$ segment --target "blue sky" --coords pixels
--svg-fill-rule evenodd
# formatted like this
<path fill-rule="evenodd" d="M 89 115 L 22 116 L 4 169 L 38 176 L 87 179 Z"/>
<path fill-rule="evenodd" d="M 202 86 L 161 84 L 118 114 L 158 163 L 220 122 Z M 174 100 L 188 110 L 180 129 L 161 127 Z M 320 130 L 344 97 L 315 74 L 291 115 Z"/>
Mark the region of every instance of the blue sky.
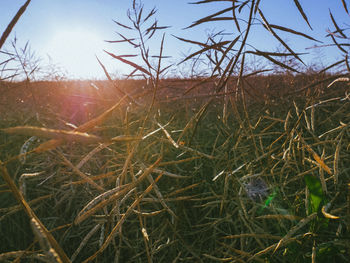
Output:
<path fill-rule="evenodd" d="M 95 58 L 96 54 L 105 65 L 110 73 L 115 76 L 120 76 L 129 72 L 129 68 L 112 59 L 101 50 L 105 49 L 118 55 L 127 54 L 137 54 L 136 50 L 128 46 L 107 43 L 103 40 L 118 40 L 116 32 L 126 33 L 121 28 L 116 26 L 112 19 L 128 24 L 126 13 L 132 4 L 132 0 L 33 0 L 19 21 L 8 39 L 4 48 L 10 50 L 10 44 L 14 37 L 18 38 L 19 47 L 23 47 L 25 42 L 29 41 L 32 51 L 46 63 L 48 56 L 66 72 L 68 77 L 79 78 L 102 78 L 103 72 Z M 182 30 L 196 20 L 227 7 L 229 3 L 225 2 L 218 2 L 201 5 L 190 5 L 187 0 L 144 0 L 145 12 L 150 10 L 155 6 L 158 11 L 156 16 L 160 25 L 166 25 L 172 27 L 164 31 L 166 35 L 165 44 L 165 55 L 173 56 L 168 62 L 180 61 L 183 55 L 195 51 L 196 47 L 187 45 L 173 37 L 172 34 L 185 38 L 202 41 L 206 39 L 207 33 L 222 30 L 233 34 L 227 37 L 233 39 L 238 33 L 232 22 L 225 22 L 206 24 L 187 30 Z M 336 18 L 339 25 L 343 26 L 349 22 L 349 17 L 344 10 L 340 0 L 299 0 L 305 11 L 314 30 L 309 29 L 307 25 L 298 12 L 293 0 L 262 0 L 260 8 L 268 19 L 270 23 L 285 26 L 308 34 L 328 45 L 331 39 L 325 39 L 327 28 L 334 29 L 329 14 L 329 8 Z M 314 49 L 304 50 L 317 43 L 286 33 L 280 33 L 284 40 L 297 52 L 310 52 L 310 55 L 303 57 L 306 63 L 314 61 L 327 65 L 341 58 L 340 52 L 335 48 Z M 248 43 L 262 50 L 269 51 L 275 51 L 279 43 L 260 27 L 254 27 Z M 2 33 L 25 0 L 1 0 L 0 33 Z M 152 54 L 156 55 L 159 51 L 159 38 L 155 38 L 155 42 L 149 42 Z"/>

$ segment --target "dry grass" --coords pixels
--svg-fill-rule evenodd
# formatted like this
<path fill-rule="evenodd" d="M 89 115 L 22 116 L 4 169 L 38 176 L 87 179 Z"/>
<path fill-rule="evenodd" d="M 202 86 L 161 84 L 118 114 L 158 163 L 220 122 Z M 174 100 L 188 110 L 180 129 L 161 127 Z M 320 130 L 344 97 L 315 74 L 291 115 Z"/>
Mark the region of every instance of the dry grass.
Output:
<path fill-rule="evenodd" d="M 185 109 L 189 106 L 184 103 L 183 110 L 175 112 L 169 111 L 169 104 L 165 102 L 156 110 L 161 116 L 147 122 L 142 135 L 138 134 L 143 112 L 142 107 L 121 108 L 98 125 L 93 135 L 110 134 L 118 127 L 120 134 L 139 136 L 139 140 L 126 141 L 122 144 L 111 141 L 103 144 L 93 141 L 86 145 L 62 141 L 56 150 L 38 153 L 31 151 L 37 144 L 30 145 L 25 163 L 20 166 L 19 175 L 25 171 L 40 172 L 29 176 L 23 174 L 19 183 L 24 186 L 27 201 L 40 214 L 40 218 L 52 229 L 62 226 L 61 235 L 54 234 L 60 241 L 60 246 L 75 262 L 96 257 L 107 262 L 113 258 L 120 260 L 164 260 L 169 257 L 185 260 L 256 261 L 297 257 L 297 261 L 305 261 L 313 252 L 321 260 L 331 255 L 341 260 L 345 258 L 347 242 L 346 236 L 347 204 L 347 190 L 343 187 L 349 178 L 346 162 L 350 161 L 346 153 L 349 142 L 347 127 L 349 102 L 341 99 L 331 100 L 335 94 L 326 91 L 319 96 L 300 98 L 282 110 L 262 103 L 250 104 L 245 114 L 238 102 L 231 101 L 231 106 L 238 110 L 229 110 L 226 124 L 220 117 L 222 98 L 215 99 L 198 122 L 198 114 Z M 321 200 L 319 213 L 313 212 L 313 193 L 303 178 L 308 175 L 319 176 L 322 192 L 328 194 Z M 261 178 L 267 185 L 267 196 L 260 199 L 250 199 L 246 188 L 254 178 Z M 20 212 L 19 207 L 6 201 L 1 219 L 4 224 Z M 20 163 L 10 156 L 7 166 L 14 168 Z M 337 86 L 337 97 L 344 98 L 344 90 Z M 157 183 L 153 178 L 158 175 L 164 175 Z M 24 143 L 25 137 L 17 135 L 19 141 Z M 248 123 L 243 115 L 252 116 Z M 21 144 L 17 144 L 16 152 L 20 152 Z M 4 137 L 12 141 L 13 135 Z M 29 132 L 26 137 L 37 135 Z M 162 126 L 165 120 L 171 121 Z"/>
<path fill-rule="evenodd" d="M 120 33 L 121 40 L 111 42 L 128 44 L 138 48 L 142 63 L 134 63 L 130 55 L 106 53 L 133 68 L 126 80 L 113 81 L 104 64 L 99 60 L 108 80 L 96 82 L 30 82 L 0 82 L 0 92 L 6 99 L 1 100 L 0 179 L 0 260 L 18 262 L 22 260 L 49 262 L 322 262 L 345 262 L 349 252 L 350 193 L 349 189 L 350 103 L 348 93 L 348 79 L 343 73 L 326 75 L 325 71 L 343 63 L 350 70 L 346 58 L 314 74 L 290 74 L 300 71 L 301 55 L 293 51 L 278 34 L 278 30 L 313 40 L 310 35 L 269 23 L 259 5 L 260 1 L 252 0 L 215 13 L 194 22 L 190 27 L 227 18 L 219 16 L 229 12 L 239 35 L 233 39 L 223 39 L 221 34 L 211 35 L 205 43 L 179 38 L 200 48 L 185 58 L 184 62 L 195 61 L 205 55 L 212 64 L 210 76 L 185 79 L 165 79 L 164 74 L 171 65 L 164 64 L 163 47 L 165 38 L 163 34 L 156 56 L 151 55 L 147 42 L 156 32 L 168 28 L 157 23 L 154 9 L 148 12 L 135 0 L 128 14 L 131 26 L 115 21 L 118 27 L 136 35 L 130 36 Z M 265 52 L 248 47 L 248 37 L 256 19 L 288 52 Z M 282 69 L 285 73 L 265 75 L 267 70 L 246 72 L 245 58 L 250 55 L 262 57 Z M 347 37 L 330 13 L 336 31 L 331 35 L 335 45 L 342 50 L 336 39 Z M 243 26 L 236 8 L 245 8 L 248 15 Z M 309 27 L 309 20 L 298 0 L 294 4 Z M 291 57 L 295 64 L 289 64 L 283 59 Z M 134 76 L 143 80 L 131 80 Z M 347 13 L 346 2 L 342 2 Z"/>

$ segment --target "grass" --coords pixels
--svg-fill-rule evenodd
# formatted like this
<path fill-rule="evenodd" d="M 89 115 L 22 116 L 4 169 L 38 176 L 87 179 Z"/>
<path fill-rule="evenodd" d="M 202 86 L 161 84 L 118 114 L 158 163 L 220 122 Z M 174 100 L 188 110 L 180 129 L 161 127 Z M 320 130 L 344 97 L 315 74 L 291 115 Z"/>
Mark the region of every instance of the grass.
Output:
<path fill-rule="evenodd" d="M 102 62 L 98 60 L 109 81 L 31 81 L 38 67 L 30 61 L 27 46 L 19 52 L 13 42 L 14 54 L 8 53 L 10 60 L 3 62 L 5 76 L 0 83 L 0 133 L 0 261 L 5 262 L 308 262 L 346 262 L 349 254 L 350 197 L 349 184 L 349 102 L 347 73 L 329 74 L 325 72 L 343 63 L 349 72 L 347 57 L 324 69 L 300 73 L 303 60 L 276 33 L 276 29 L 313 40 L 312 36 L 270 23 L 259 8 L 260 1 L 251 0 L 228 8 L 196 21 L 190 27 L 223 19 L 220 15 L 228 11 L 232 12 L 232 21 L 240 34 L 232 40 L 219 33 L 208 37 L 205 43 L 179 38 L 179 40 L 199 46 L 199 50 L 187 56 L 183 62 L 192 62 L 191 78 L 165 78 L 169 65 L 163 62 L 164 33 L 155 56 L 150 53 L 147 41 L 159 31 L 167 28 L 154 20 L 155 8 L 147 14 L 141 3 L 135 1 L 127 14 L 131 25 L 114 22 L 125 32 L 119 33 L 121 40 L 112 43 L 127 43 L 137 48 L 141 58 L 141 63 L 131 61 L 134 56 L 106 53 L 134 69 L 124 80 L 113 80 Z M 250 47 L 248 36 L 254 26 L 263 26 L 288 52 L 265 52 Z M 283 73 L 267 74 L 271 69 L 248 71 L 245 58 L 250 55 L 262 57 Z M 330 12 L 335 31 L 332 40 L 341 51 L 347 53 L 335 39 L 347 37 Z M 27 0 L 2 36 L 0 48 L 29 3 Z M 205 56 L 211 72 L 204 77 L 195 74 Z M 20 64 L 12 77 L 6 67 L 12 59 Z M 20 68 L 27 79 L 22 82 L 4 81 L 16 76 Z M 298 0 L 295 4 L 305 22 L 310 23 Z M 249 10 L 245 19 L 238 17 L 237 8 Z M 348 12 L 346 3 L 342 0 L 344 10 Z"/>
<path fill-rule="evenodd" d="M 47 252 L 36 232 L 31 230 L 30 221 L 37 216 L 49 232 L 40 236 L 45 240 L 50 232 L 67 256 L 80 263 L 93 255 L 98 262 L 125 261 L 133 262 L 154 261 L 232 261 L 274 262 L 296 260 L 300 262 L 309 261 L 314 254 L 321 263 L 329 259 L 345 262 L 348 244 L 347 229 L 347 184 L 349 180 L 348 161 L 349 134 L 347 130 L 349 102 L 341 99 L 331 100 L 336 97 L 343 98 L 347 87 L 339 85 L 308 96 L 293 97 L 283 107 L 265 102 L 252 101 L 245 107 L 232 99 L 226 121 L 222 120 L 223 98 L 216 99 L 204 109 L 192 110 L 193 104 L 185 100 L 174 107 L 172 102 L 159 103 L 150 113 L 151 118 L 143 122 L 148 105 L 128 107 L 123 105 L 88 129 L 89 136 L 112 138 L 119 135 L 144 137 L 139 141 L 115 141 L 81 143 L 73 136 L 72 141 L 63 140 L 59 146 L 49 151 L 27 154 L 25 164 L 11 157 L 17 156 L 23 143 L 36 132 L 25 131 L 26 135 L 1 134 L 1 160 L 5 161 L 11 179 L 18 182 L 20 191 L 33 211 L 25 215 L 3 181 L 1 199 L 1 232 L 6 241 L 1 243 L 1 258 L 40 257 Z M 268 187 L 267 194 L 260 199 L 249 199 L 247 184 L 260 177 Z M 20 112 L 12 112 L 12 116 L 2 120 L 2 127 L 14 126 L 23 120 Z M 34 141 L 28 151 L 36 148 L 41 142 Z M 9 255 L 5 252 L 19 250 L 24 252 Z M 204 98 L 199 104 L 204 106 L 210 98 Z M 27 125 L 38 121 L 28 117 Z M 95 120 L 104 115 L 95 113 Z M 51 104 L 52 108 L 60 105 Z"/>

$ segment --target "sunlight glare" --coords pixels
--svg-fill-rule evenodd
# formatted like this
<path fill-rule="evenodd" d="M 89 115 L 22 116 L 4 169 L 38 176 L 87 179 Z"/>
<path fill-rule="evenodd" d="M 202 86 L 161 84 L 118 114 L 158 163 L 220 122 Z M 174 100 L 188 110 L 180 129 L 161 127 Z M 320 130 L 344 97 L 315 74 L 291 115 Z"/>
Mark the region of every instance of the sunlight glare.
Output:
<path fill-rule="evenodd" d="M 105 49 L 103 39 L 96 33 L 85 29 L 75 28 L 76 29 L 62 30 L 62 29 L 56 32 L 48 43 L 45 52 L 52 58 L 55 63 L 57 63 L 65 69 L 69 75 L 75 78 L 93 78 L 99 75 L 100 68 L 95 56 L 101 54 L 104 47 Z"/>

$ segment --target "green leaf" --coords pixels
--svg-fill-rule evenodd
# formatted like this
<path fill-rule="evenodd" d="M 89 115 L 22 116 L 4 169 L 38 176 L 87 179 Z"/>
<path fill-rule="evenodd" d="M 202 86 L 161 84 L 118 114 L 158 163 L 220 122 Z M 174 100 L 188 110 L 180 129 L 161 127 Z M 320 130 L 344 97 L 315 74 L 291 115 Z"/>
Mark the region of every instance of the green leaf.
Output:
<path fill-rule="evenodd" d="M 277 190 L 275 188 L 274 191 L 269 195 L 265 201 L 264 205 L 260 207 L 259 212 L 258 210 L 258 214 L 261 214 L 265 208 L 267 208 L 270 204 L 275 198 L 277 194 Z"/>
<path fill-rule="evenodd" d="M 322 185 L 320 180 L 318 177 L 310 175 L 306 175 L 304 178 L 306 184 L 308 188 L 310 193 L 311 207 L 311 211 L 313 212 L 317 212 L 325 199 L 325 196 L 322 189 Z"/>

